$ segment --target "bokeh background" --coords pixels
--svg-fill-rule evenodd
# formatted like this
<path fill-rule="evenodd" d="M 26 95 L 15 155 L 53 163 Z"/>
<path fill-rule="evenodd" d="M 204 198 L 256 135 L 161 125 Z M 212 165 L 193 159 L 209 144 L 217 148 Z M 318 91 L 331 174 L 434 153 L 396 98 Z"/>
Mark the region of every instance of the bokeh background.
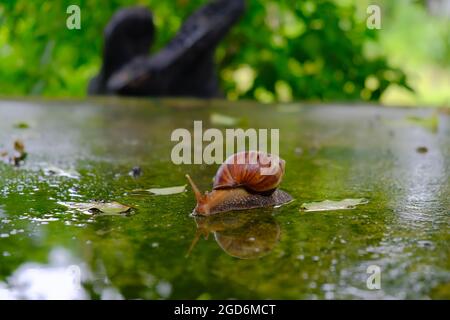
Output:
<path fill-rule="evenodd" d="M 448 107 L 450 102 L 450 0 L 381 0 L 375 1 L 357 0 L 247 0 L 247 12 L 218 48 L 216 57 L 219 75 L 224 94 L 229 100 L 250 99 L 267 103 L 299 100 L 316 101 L 369 101 L 392 105 Z M 122 6 L 145 5 L 153 11 L 157 29 L 156 42 L 151 51 L 157 51 L 174 35 L 186 17 L 206 1 L 202 0 L 148 0 L 130 1 L 124 0 L 54 1 L 2 0 L 0 4 L 0 96 L 85 97 L 88 80 L 97 73 L 101 63 L 103 29 L 114 12 Z M 382 30 L 369 30 L 366 26 L 368 4 L 379 4 L 382 10 Z M 66 9 L 72 3 L 81 7 L 81 30 L 67 30 L 66 25 Z"/>

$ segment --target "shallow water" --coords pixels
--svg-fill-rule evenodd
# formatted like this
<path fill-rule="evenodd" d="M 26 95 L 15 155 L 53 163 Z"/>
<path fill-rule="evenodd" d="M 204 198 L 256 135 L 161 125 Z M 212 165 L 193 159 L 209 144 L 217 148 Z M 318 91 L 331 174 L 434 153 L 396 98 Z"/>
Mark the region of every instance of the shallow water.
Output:
<path fill-rule="evenodd" d="M 434 111 L 423 109 L 382 108 L 371 106 L 311 106 L 298 104 L 278 107 L 248 103 L 202 102 L 191 100 L 146 101 L 142 100 L 97 99 L 83 102 L 63 101 L 0 101 L 0 150 L 10 148 L 16 138 L 23 139 L 28 155 L 25 164 L 18 168 L 0 162 L 0 298 L 72 298 L 81 299 L 142 298 L 147 299 L 170 298 L 208 299 L 213 298 L 276 298 L 299 299 L 385 298 L 404 299 L 450 298 L 450 115 L 440 112 L 437 131 L 406 119 L 412 116 L 430 118 Z M 203 120 L 205 128 L 214 127 L 209 121 L 212 112 L 243 119 L 244 128 L 280 128 L 280 154 L 286 161 L 286 174 L 281 187 L 295 198 L 294 202 L 277 209 L 270 208 L 222 214 L 206 219 L 190 217 L 195 202 L 191 189 L 183 194 L 156 196 L 132 190 L 183 185 L 188 172 L 203 190 L 210 189 L 217 165 L 174 165 L 169 157 L 175 142 L 170 141 L 171 132 L 177 128 L 193 129 L 193 120 Z M 93 200 L 116 201 L 134 207 L 130 214 L 121 216 L 88 215 L 59 205 L 61 201 L 85 202 Z M 300 212 L 302 202 L 364 198 L 370 201 L 351 210 Z M 377 265 L 381 271 L 381 290 L 369 290 L 366 285 L 369 265 Z M 51 166 L 80 173 L 78 177 L 48 176 L 42 171 Z M 134 179 L 128 173 L 135 166 L 141 167 L 143 175 Z M 29 129 L 19 129 L 16 125 L 25 122 Z M 427 152 L 418 152 L 417 147 L 427 147 Z"/>

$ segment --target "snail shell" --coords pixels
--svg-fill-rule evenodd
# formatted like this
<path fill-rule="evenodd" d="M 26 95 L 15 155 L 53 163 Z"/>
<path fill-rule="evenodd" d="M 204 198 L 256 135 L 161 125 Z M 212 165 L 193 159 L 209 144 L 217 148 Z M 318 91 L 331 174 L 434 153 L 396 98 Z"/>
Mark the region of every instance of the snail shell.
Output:
<path fill-rule="evenodd" d="M 190 177 L 186 176 L 190 183 L 197 199 L 197 205 L 194 210 L 194 214 L 206 215 L 235 210 L 241 210 L 264 207 L 281 205 L 291 201 L 292 197 L 285 192 L 277 189 L 283 177 L 285 168 L 285 161 L 278 157 L 274 157 L 265 153 L 256 151 L 248 151 L 235 154 L 229 157 L 220 167 L 215 177 L 212 192 L 202 195 Z"/>
<path fill-rule="evenodd" d="M 253 151 L 242 152 L 231 155 L 219 168 L 215 177 L 213 187 L 214 190 L 240 187 L 243 187 L 251 192 L 266 192 L 270 193 L 274 191 L 281 182 L 285 168 L 285 161 L 278 157 L 272 159 L 271 155 L 261 152 Z M 265 168 L 268 174 L 262 174 L 262 168 Z M 274 161 L 277 161 L 271 170 L 270 168 Z"/>

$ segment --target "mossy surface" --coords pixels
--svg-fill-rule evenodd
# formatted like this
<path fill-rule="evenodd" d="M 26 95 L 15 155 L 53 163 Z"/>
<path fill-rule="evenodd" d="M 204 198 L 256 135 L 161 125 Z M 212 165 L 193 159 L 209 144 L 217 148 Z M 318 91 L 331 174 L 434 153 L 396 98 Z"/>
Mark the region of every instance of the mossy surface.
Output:
<path fill-rule="evenodd" d="M 112 291 L 117 297 L 150 299 L 165 298 L 284 298 L 288 299 L 397 298 L 446 298 L 450 278 L 450 116 L 438 114 L 438 130 L 435 132 L 406 120 L 411 117 L 430 117 L 432 111 L 419 109 L 385 108 L 373 106 L 310 106 L 298 104 L 288 108 L 247 103 L 236 104 L 219 101 L 167 100 L 96 99 L 82 102 L 63 101 L 0 101 L 0 149 L 7 148 L 19 137 L 24 143 L 28 156 L 23 166 L 18 168 L 0 162 L 0 294 L 28 297 L 30 292 L 18 290 L 15 284 L 33 266 L 50 272 L 75 265 L 81 267 L 82 293 L 73 293 L 75 298 L 111 298 Z M 202 190 L 210 190 L 218 165 L 174 165 L 170 157 L 174 142 L 169 138 L 175 128 L 193 129 L 193 120 L 202 120 L 205 129 L 214 126 L 209 123 L 212 112 L 244 120 L 245 128 L 280 128 L 280 154 L 286 161 L 286 173 L 281 188 L 292 195 L 296 201 L 277 209 L 261 209 L 223 214 L 209 219 L 195 219 L 189 215 L 196 204 L 191 190 L 181 194 L 156 195 L 132 190 L 186 185 L 184 174 L 189 173 Z M 61 206 L 58 202 L 85 202 L 94 200 L 115 201 L 133 207 L 132 212 L 122 216 L 87 215 Z M 302 202 L 367 198 L 369 203 L 348 211 L 300 212 Z M 366 268 L 374 264 L 381 268 L 381 290 L 368 290 Z M 78 177 L 52 176 L 43 172 L 49 165 L 78 172 Z M 138 178 L 129 175 L 130 170 L 138 165 L 143 172 Z M 27 123 L 28 129 L 17 128 L 16 123 Z M 199 240 L 188 254 L 192 242 L 197 236 Z M 426 147 L 427 153 L 417 152 L 419 147 Z"/>

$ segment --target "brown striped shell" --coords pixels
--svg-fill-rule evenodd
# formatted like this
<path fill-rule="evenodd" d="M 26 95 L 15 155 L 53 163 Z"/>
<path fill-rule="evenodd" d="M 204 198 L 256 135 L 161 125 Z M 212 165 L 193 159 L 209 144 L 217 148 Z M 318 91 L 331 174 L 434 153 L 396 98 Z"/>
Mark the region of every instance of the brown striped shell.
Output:
<path fill-rule="evenodd" d="M 242 187 L 251 192 L 268 193 L 273 192 L 281 182 L 285 169 L 285 161 L 279 157 L 258 151 L 250 151 L 246 152 L 242 152 L 231 155 L 219 168 L 215 177 L 213 187 L 214 190 Z M 279 162 L 272 165 L 272 161 L 277 161 Z M 262 169 L 265 168 L 266 172 Z M 272 169 L 268 169 L 272 166 Z"/>

